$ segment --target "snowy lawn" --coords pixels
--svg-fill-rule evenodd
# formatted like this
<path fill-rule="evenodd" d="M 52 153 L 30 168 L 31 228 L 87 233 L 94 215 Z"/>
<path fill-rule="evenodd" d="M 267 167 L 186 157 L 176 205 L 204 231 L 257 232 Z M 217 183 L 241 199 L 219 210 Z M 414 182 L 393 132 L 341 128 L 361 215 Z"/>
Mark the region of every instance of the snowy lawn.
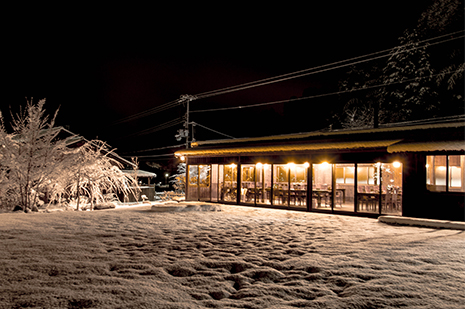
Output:
<path fill-rule="evenodd" d="M 36 307 L 43 308 L 300 308 L 388 308 L 397 307 L 420 308 L 463 308 L 465 301 L 465 231 L 435 229 L 386 225 L 373 219 L 222 205 L 222 212 L 153 212 L 146 206 L 89 212 L 68 212 L 0 215 L 0 308 Z"/>

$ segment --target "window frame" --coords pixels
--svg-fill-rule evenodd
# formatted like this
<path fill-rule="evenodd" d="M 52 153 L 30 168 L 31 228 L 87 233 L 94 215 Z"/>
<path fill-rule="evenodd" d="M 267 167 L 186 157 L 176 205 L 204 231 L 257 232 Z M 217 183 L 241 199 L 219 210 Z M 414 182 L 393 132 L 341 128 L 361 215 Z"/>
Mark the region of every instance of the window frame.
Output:
<path fill-rule="evenodd" d="M 436 154 L 432 155 L 426 155 L 426 177 L 425 182 L 427 192 L 460 193 L 465 193 L 464 173 L 465 165 L 463 163 L 465 155 L 461 154 Z M 461 163 L 461 177 L 462 187 L 451 187 L 451 172 L 450 157 L 458 156 Z M 430 167 L 430 162 L 434 163 L 438 158 L 436 157 L 445 157 L 445 173 L 444 177 L 445 183 L 443 184 L 436 184 L 436 175 L 437 173 L 436 168 L 439 167 L 434 164 Z M 459 188 L 458 190 L 453 188 Z"/>

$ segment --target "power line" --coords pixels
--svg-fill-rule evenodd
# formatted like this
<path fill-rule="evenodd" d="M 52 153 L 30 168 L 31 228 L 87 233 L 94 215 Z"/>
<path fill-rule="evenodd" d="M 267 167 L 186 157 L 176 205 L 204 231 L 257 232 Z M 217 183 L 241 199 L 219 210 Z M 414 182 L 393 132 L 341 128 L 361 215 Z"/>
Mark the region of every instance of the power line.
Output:
<path fill-rule="evenodd" d="M 389 49 L 328 64 L 316 67 L 298 71 L 256 81 L 202 93 L 194 96 L 188 96 L 190 100 L 200 99 L 219 95 L 283 81 L 332 70 L 378 59 L 390 56 L 391 53 L 374 57 L 370 56 L 389 52 L 410 45 L 406 44 Z M 187 96 L 184 94 L 181 98 L 143 112 L 127 117 L 115 123 L 116 124 L 131 121 L 160 112 L 184 103 Z M 343 93 L 350 91 L 340 91 L 332 93 L 313 96 L 309 97 L 263 103 L 244 106 L 226 108 L 222 108 L 194 111 L 190 111 L 190 113 L 215 111 L 255 107 L 261 106 L 301 100 Z M 177 121 L 173 120 L 161 125 L 137 132 L 126 137 L 149 134 L 181 123 L 184 121 Z M 464 32 L 463 30 L 424 40 L 415 43 L 419 44 Z M 428 45 L 429 46 L 443 43 L 465 37 L 463 35 L 432 43 Z M 402 82 L 393 82 L 395 83 L 372 86 L 360 89 L 349 90 L 355 91 L 401 83 Z M 400 52 L 405 52 L 421 48 L 428 46 L 416 46 Z M 372 57 L 367 59 L 351 62 L 349 61 L 366 58 L 366 57 Z M 337 66 L 333 65 L 347 63 Z M 218 131 L 217 133 L 224 135 Z"/>
<path fill-rule="evenodd" d="M 177 148 L 185 146 L 185 144 L 180 144 L 178 145 L 168 146 L 155 148 L 140 150 L 128 152 L 123 153 L 123 154 L 127 154 L 138 153 L 152 151 L 162 150 L 166 149 Z"/>
<path fill-rule="evenodd" d="M 159 155 L 151 155 L 139 156 L 136 157 L 140 158 L 150 158 L 161 157 L 172 156 L 173 158 L 173 154 L 163 154 Z M 122 156 L 128 158 L 134 157 L 132 156 Z"/>
<path fill-rule="evenodd" d="M 383 87 L 392 85 L 405 83 L 413 81 L 417 81 L 441 75 L 451 74 L 455 72 L 450 71 L 448 72 L 443 72 L 423 77 L 418 77 L 400 81 L 384 84 L 373 85 L 371 86 L 355 89 L 340 91 L 310 96 L 292 99 L 275 101 L 263 103 L 255 104 L 244 106 L 240 106 L 221 108 L 201 110 L 189 111 L 192 113 L 208 112 L 229 110 L 236 109 L 241 109 L 257 107 L 282 103 L 299 101 L 302 100 L 311 99 L 328 96 L 358 91 L 371 89 Z"/>
<path fill-rule="evenodd" d="M 128 138 L 130 137 L 144 135 L 153 133 L 179 124 L 184 123 L 184 121 L 179 119 L 175 119 L 157 126 L 156 126 L 139 131 L 129 135 L 124 136 L 123 138 Z"/>
<path fill-rule="evenodd" d="M 231 136 L 220 132 L 207 127 L 199 124 L 200 123 L 192 122 L 190 123 L 195 126 L 196 125 L 197 125 L 211 131 L 216 133 L 230 138 L 234 139 L 236 138 Z"/>
<path fill-rule="evenodd" d="M 309 75 L 323 72 L 334 69 L 365 62 L 390 56 L 389 52 L 409 45 L 411 44 L 406 44 L 400 46 L 356 57 L 320 66 L 289 73 L 256 81 L 246 83 L 234 86 L 232 86 L 216 90 L 202 93 L 196 95 L 197 99 L 205 98 L 228 93 L 265 85 Z M 464 30 L 460 30 L 455 32 L 416 42 L 416 44 L 420 44 L 445 37 L 449 37 L 456 34 L 464 32 Z M 337 67 L 320 70 L 319 69 L 325 68 L 331 66 L 369 57 L 387 52 L 388 54 L 354 62 L 343 65 Z M 462 36 L 448 39 L 439 42 L 431 43 L 430 46 L 465 37 L 463 35 Z M 416 46 L 401 52 L 405 52 L 425 47 L 426 46 Z M 319 71 L 312 72 L 312 71 L 317 70 Z"/>
<path fill-rule="evenodd" d="M 242 90 L 274 83 L 309 75 L 324 72 L 330 69 L 318 70 L 320 69 L 347 62 L 365 58 L 380 54 L 387 53 L 399 48 L 408 46 L 410 44 L 406 44 L 400 46 L 356 57 L 316 67 L 306 69 L 289 73 L 246 83 L 205 92 L 199 94 L 193 97 L 197 99 L 205 98 Z M 142 112 L 123 118 L 111 124 L 112 125 L 116 125 L 136 120 L 153 114 L 158 113 L 177 106 L 183 104 L 184 100 L 180 98 L 164 104 L 163 104 Z M 417 42 L 417 44 L 421 44 L 427 42 L 445 37 L 449 37 L 465 31 L 461 30 L 455 32 L 427 39 Z M 389 56 L 389 54 L 380 56 L 336 67 L 331 69 L 334 69 L 369 61 Z M 430 44 L 433 45 L 464 37 L 464 36 L 453 38 L 436 43 Z M 425 46 L 418 46 L 413 48 L 405 50 L 404 52 L 424 47 Z"/>
<path fill-rule="evenodd" d="M 164 104 L 136 114 L 126 117 L 115 122 L 110 125 L 115 125 L 136 120 L 140 118 L 155 114 L 182 104 L 182 102 L 179 98 L 170 102 Z"/>

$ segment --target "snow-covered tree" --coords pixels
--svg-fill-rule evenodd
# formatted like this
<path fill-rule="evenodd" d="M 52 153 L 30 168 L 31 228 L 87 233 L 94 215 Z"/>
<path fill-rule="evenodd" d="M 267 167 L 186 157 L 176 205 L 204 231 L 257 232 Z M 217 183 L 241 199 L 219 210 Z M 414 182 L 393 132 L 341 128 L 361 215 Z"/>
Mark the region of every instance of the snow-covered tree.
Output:
<path fill-rule="evenodd" d="M 41 100 L 36 105 L 29 100 L 25 109 L 20 111 L 13 119 L 12 124 L 13 133 L 7 134 L 3 118 L 1 116 L 0 135 L 0 171 L 0 189 L 4 202 L 13 203 L 20 206 L 25 210 L 30 209 L 38 203 L 39 195 L 43 193 L 61 178 L 60 172 L 64 167 L 67 151 L 66 140 L 55 139 L 59 131 L 53 128 L 57 113 L 49 120 L 43 108 L 45 100 Z"/>
<path fill-rule="evenodd" d="M 359 92 L 346 94 L 342 97 L 347 98 L 347 101 L 344 105 L 342 111 L 342 115 L 338 115 L 339 120 L 344 128 L 368 127 L 373 125 L 375 121 L 375 116 L 378 112 L 378 96 L 379 88 L 373 88 L 375 89 L 364 90 L 363 95 Z M 347 73 L 346 78 L 339 83 L 339 90 L 345 92 L 370 87 L 380 83 L 380 69 L 376 66 L 363 66 L 361 65 L 357 67 L 353 65 Z"/>
<path fill-rule="evenodd" d="M 81 202 L 81 196 L 87 197 L 90 204 L 90 209 L 93 209 L 95 203 L 106 202 L 106 195 L 111 194 L 121 193 L 126 196 L 130 194 L 134 195 L 138 193 L 138 189 L 137 180 L 121 171 L 122 165 L 111 156 L 112 152 L 106 143 L 98 140 L 87 142 L 87 143 L 73 151 L 70 156 L 74 163 L 68 167 L 67 171 L 68 175 L 68 179 L 66 188 L 71 196 L 75 198 L 78 210 Z"/>
<path fill-rule="evenodd" d="M 170 182 L 171 182 L 176 192 L 183 193 L 185 193 L 186 185 L 186 163 L 179 163 L 177 167 L 177 173 L 171 176 L 170 178 L 171 178 Z"/>
<path fill-rule="evenodd" d="M 358 89 L 369 88 L 374 85 L 386 85 L 385 87 L 350 93 L 340 97 L 345 101 L 338 117 L 342 127 L 370 126 L 378 119 L 380 123 L 388 123 L 454 115 L 464 114 L 464 86 L 463 75 L 465 67 L 463 52 L 463 40 L 447 40 L 463 34 L 463 0 L 435 0 L 421 15 L 416 26 L 412 29 L 407 29 L 399 39 L 399 46 L 391 51 L 388 60 L 384 63 L 370 63 L 370 68 L 364 63 L 351 68 L 340 84 L 340 90 L 344 91 Z M 445 44 L 430 46 L 422 41 L 435 38 L 441 35 L 449 35 L 442 38 Z"/>
<path fill-rule="evenodd" d="M 390 86 L 386 86 L 382 92 L 380 92 L 378 97 L 380 101 L 382 110 L 386 111 L 385 118 L 381 121 L 385 123 L 417 119 L 434 115 L 438 108 L 436 99 L 437 93 L 434 88 L 433 76 L 434 72 L 430 63 L 430 56 L 427 50 L 427 44 L 419 45 L 419 37 L 416 30 L 410 31 L 406 30 L 403 36 L 399 38 L 400 46 L 391 52 L 391 54 L 383 70 L 383 75 L 382 80 L 383 84 L 395 84 Z"/>
<path fill-rule="evenodd" d="M 112 153 L 106 144 L 100 141 L 92 141 L 73 149 L 67 147 L 73 136 L 65 139 L 57 138 L 61 128 L 54 128 L 55 120 L 57 113 L 49 120 L 45 114 L 44 99 L 35 104 L 28 100 L 26 108 L 14 117 L 11 126 L 14 133 L 8 133 L 0 113 L 0 198 L 3 207 L 21 206 L 25 211 L 32 209 L 39 203 L 39 197 L 46 202 L 56 201 L 60 202 L 62 198 L 75 197 L 79 200 L 83 195 L 88 197 L 92 208 L 95 202 L 104 201 L 104 193 L 115 193 L 132 194 L 138 190 L 137 182 L 131 177 L 121 171 L 121 164 L 112 157 Z"/>

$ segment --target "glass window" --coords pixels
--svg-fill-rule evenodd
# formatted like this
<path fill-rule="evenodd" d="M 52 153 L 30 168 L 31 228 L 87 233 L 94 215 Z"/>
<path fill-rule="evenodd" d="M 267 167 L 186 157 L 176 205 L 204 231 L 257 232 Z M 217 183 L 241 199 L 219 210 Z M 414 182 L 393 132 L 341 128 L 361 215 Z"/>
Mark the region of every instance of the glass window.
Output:
<path fill-rule="evenodd" d="M 335 209 L 339 210 L 350 211 L 354 211 L 354 185 L 355 181 L 354 177 L 355 171 L 355 164 L 335 164 L 336 183 L 335 200 Z"/>
<path fill-rule="evenodd" d="M 219 180 L 220 178 L 220 199 L 223 201 L 236 202 L 237 198 L 237 164 L 231 164 L 229 165 L 220 165 Z"/>
<path fill-rule="evenodd" d="M 357 211 L 362 212 L 378 213 L 379 195 L 379 169 L 381 165 L 380 163 L 372 163 L 368 164 L 357 164 L 357 194 L 358 198 L 357 203 Z"/>
<path fill-rule="evenodd" d="M 307 193 L 307 170 L 309 166 L 309 163 L 301 164 L 296 164 L 290 163 L 289 165 L 288 163 L 290 175 L 290 205 L 294 207 L 306 207 Z"/>
<path fill-rule="evenodd" d="M 273 167 L 273 204 L 278 205 L 288 205 L 289 189 L 288 182 L 289 184 L 289 166 L 284 164 L 274 164 Z"/>
<path fill-rule="evenodd" d="M 312 175 L 313 173 L 312 182 L 312 207 L 319 209 L 325 209 L 331 208 L 332 186 L 332 165 L 325 162 L 320 164 L 313 164 Z"/>
<path fill-rule="evenodd" d="M 198 178 L 199 170 L 199 166 L 197 165 L 189 165 L 188 168 L 188 181 L 187 186 L 188 184 L 187 192 L 188 196 L 187 197 L 188 200 L 198 200 L 198 182 L 199 176 Z"/>
<path fill-rule="evenodd" d="M 252 203 L 256 202 L 255 201 L 255 165 L 251 165 L 243 164 L 245 165 L 241 165 L 241 202 Z"/>
<path fill-rule="evenodd" d="M 218 164 L 212 164 L 211 167 L 211 200 L 216 202 L 217 200 L 218 202 Z"/>
<path fill-rule="evenodd" d="M 381 212 L 384 214 L 389 214 L 402 215 L 402 164 L 398 161 L 391 163 L 385 163 L 381 164 L 381 169 L 382 181 L 381 185 L 382 191 Z"/>
<path fill-rule="evenodd" d="M 211 169 L 210 165 L 199 165 L 199 191 L 200 197 L 199 195 L 200 200 L 210 200 L 210 193 Z"/>
<path fill-rule="evenodd" d="M 427 156 L 426 165 L 427 180 L 426 178 L 427 190 L 432 191 L 443 192 L 447 191 L 456 192 L 465 192 L 464 182 L 465 184 L 464 169 L 464 165 L 465 155 L 449 155 L 451 156 L 442 155 L 440 156 Z"/>
<path fill-rule="evenodd" d="M 458 192 L 465 192 L 465 188 L 464 183 L 465 185 L 464 167 L 465 155 L 454 155 L 449 157 L 449 191 Z"/>
<path fill-rule="evenodd" d="M 256 183 L 256 194 L 257 192 L 256 198 L 258 204 L 271 204 L 271 165 L 267 164 L 257 163 L 255 168 L 256 172 L 256 177 L 255 175 Z"/>

